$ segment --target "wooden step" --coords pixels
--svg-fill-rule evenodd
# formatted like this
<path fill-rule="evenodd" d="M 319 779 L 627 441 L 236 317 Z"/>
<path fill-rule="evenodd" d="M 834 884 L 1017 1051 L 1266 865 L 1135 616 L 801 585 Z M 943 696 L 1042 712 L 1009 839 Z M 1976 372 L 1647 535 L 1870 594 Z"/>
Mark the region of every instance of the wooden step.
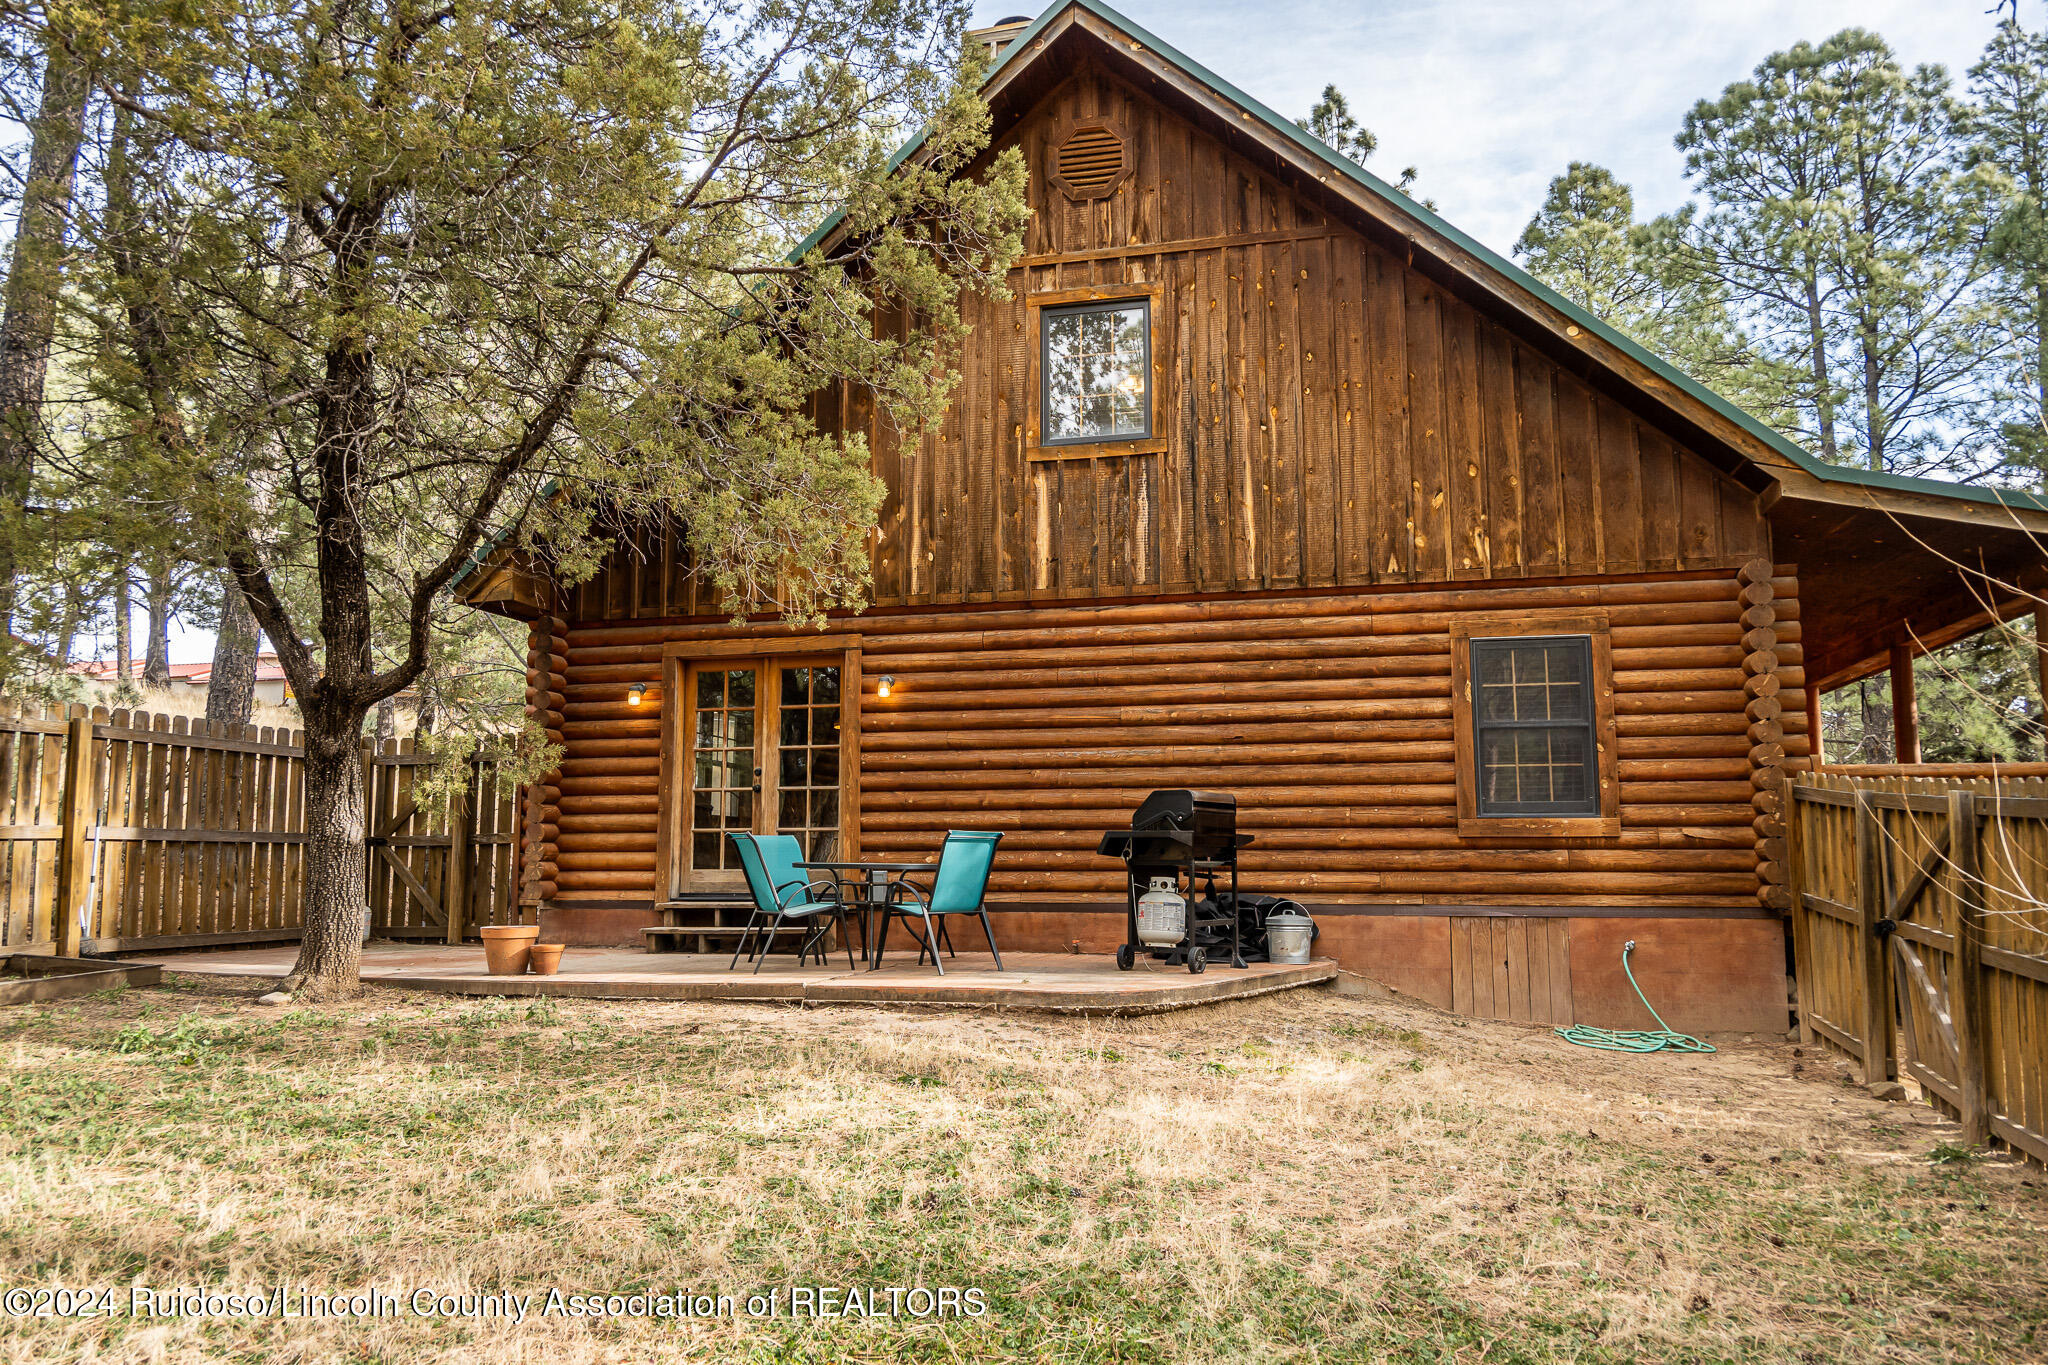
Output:
<path fill-rule="evenodd" d="M 747 932 L 745 921 L 734 924 L 722 925 L 666 925 L 645 927 L 640 931 L 648 940 L 648 949 L 652 952 L 678 952 L 691 951 L 690 943 L 694 940 L 696 952 L 708 952 L 712 941 L 721 939 L 729 946 L 734 946 L 741 935 Z M 756 935 L 804 935 L 817 927 L 809 922 L 793 922 L 774 929 L 764 926 L 755 931 Z"/>

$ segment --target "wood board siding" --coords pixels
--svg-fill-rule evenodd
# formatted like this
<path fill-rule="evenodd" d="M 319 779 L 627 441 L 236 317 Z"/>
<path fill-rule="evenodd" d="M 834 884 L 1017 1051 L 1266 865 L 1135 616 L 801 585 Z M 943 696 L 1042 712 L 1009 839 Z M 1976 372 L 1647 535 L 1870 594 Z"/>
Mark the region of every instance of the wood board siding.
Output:
<path fill-rule="evenodd" d="M 1514 918 L 1460 916 L 1448 919 L 1452 1007 L 1456 1012 L 1474 1017 L 1568 1026 L 1576 1021 L 1571 991 L 1569 919 L 1553 917 Z"/>
<path fill-rule="evenodd" d="M 1054 600 L 1731 567 L 1770 550 L 1757 497 L 1693 451 L 1533 349 L 1315 200 L 1143 93 L 1105 75 L 1082 72 L 1061 86 L 1001 139 L 1025 150 L 1034 212 L 1007 300 L 964 299 L 969 335 L 950 412 L 934 431 L 899 439 L 864 393 L 821 394 L 817 420 L 865 435 L 888 491 L 873 544 L 874 601 L 880 606 Z M 1154 378 L 1164 451 L 1044 462 L 1029 459 L 1032 294 L 1129 286 L 1159 290 Z M 565 614 L 584 619 L 716 613 L 669 536 L 648 535 L 573 595 Z M 1107 117 L 1127 131 L 1136 169 L 1121 190 L 1101 199 L 1073 202 L 1046 181 L 1048 141 L 1077 122 Z"/>
<path fill-rule="evenodd" d="M 1757 885 L 1740 583 L 1729 571 L 1601 583 L 1527 582 L 1109 605 L 876 612 L 838 619 L 833 629 L 860 636 L 860 849 L 869 858 L 930 857 L 949 827 L 1006 831 L 993 887 L 998 898 L 1099 903 L 1121 895 L 1118 869 L 1094 854 L 1095 839 L 1156 787 L 1209 786 L 1237 794 L 1242 827 L 1260 837 L 1243 864 L 1253 886 L 1322 901 L 1755 906 Z M 1615 838 L 1529 840 L 1459 837 L 1456 825 L 1450 626 L 1462 616 L 1563 608 L 1598 610 L 1611 628 L 1622 830 Z M 720 620 L 571 619 L 567 627 L 556 873 L 561 898 L 653 899 L 662 807 L 659 709 L 662 656 L 680 641 L 789 640 L 779 621 L 736 628 Z M 1777 602 L 1787 751 L 1805 752 L 1797 600 L 1789 577 Z M 627 708 L 624 691 L 638 681 L 651 689 L 643 708 Z M 897 679 L 890 699 L 874 693 L 882 674 Z"/>

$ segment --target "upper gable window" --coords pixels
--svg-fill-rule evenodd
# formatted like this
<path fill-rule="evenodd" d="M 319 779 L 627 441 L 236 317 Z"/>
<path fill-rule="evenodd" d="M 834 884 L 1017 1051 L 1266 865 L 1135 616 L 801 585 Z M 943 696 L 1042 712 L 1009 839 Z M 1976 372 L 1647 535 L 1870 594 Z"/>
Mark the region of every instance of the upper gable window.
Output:
<path fill-rule="evenodd" d="M 1167 309 L 1163 284 L 1134 281 L 1031 292 L 1023 296 L 1024 315 L 1019 326 L 1029 368 L 1022 425 L 1026 458 L 1033 460 L 1088 460 L 1164 452 L 1169 446 L 1163 387 L 1170 376 L 1162 362 L 1162 340 L 1157 331 Z"/>
<path fill-rule="evenodd" d="M 1150 301 L 1146 299 L 1129 299 L 1042 309 L 1041 315 L 1043 444 L 1056 445 L 1144 439 L 1152 434 Z"/>

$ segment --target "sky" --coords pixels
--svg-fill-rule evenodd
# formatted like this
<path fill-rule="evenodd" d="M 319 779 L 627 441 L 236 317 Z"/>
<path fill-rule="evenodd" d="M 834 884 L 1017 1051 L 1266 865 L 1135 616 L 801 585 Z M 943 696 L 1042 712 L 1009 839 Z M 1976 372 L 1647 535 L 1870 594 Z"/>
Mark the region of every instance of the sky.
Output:
<path fill-rule="evenodd" d="M 1380 139 L 1369 167 L 1390 180 L 1407 165 L 1417 168 L 1416 193 L 1433 199 L 1443 217 L 1496 250 L 1507 254 L 1553 178 L 1573 159 L 1597 161 L 1633 186 L 1640 217 L 1675 209 L 1689 194 L 1673 139 L 1691 105 L 1746 75 L 1768 53 L 1859 25 L 1883 35 L 1906 63 L 1939 63 L 1961 82 L 1996 25 L 1986 0 L 1450 0 L 1385 0 L 1376 4 L 1224 0 L 1115 0 L 1114 9 L 1287 117 L 1305 115 L 1328 83 L 1340 87 L 1360 121 Z M 175 629 L 171 651 L 176 662 L 209 658 L 212 633 Z M 1036 10 L 1017 2 L 978 1 L 976 24 Z M 2041 23 L 2041 6 L 2028 2 L 2021 13 L 2030 26 Z"/>

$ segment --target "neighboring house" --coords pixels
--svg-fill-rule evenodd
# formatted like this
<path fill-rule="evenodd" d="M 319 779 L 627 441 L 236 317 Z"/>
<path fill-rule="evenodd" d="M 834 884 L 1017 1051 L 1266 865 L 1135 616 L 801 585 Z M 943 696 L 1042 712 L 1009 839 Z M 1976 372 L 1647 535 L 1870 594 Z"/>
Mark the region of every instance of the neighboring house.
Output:
<path fill-rule="evenodd" d="M 203 710 L 210 684 L 212 664 L 208 661 L 170 665 L 169 696 L 181 703 L 190 703 L 193 710 Z M 262 651 L 258 656 L 253 702 L 259 707 L 272 708 L 286 706 L 291 700 L 289 684 L 276 654 Z M 87 661 L 71 664 L 71 672 L 99 686 L 98 691 L 110 695 L 117 682 L 117 661 Z M 143 668 L 143 660 L 137 659 L 130 662 L 129 675 L 140 687 Z"/>
<path fill-rule="evenodd" d="M 469 602 L 531 622 L 529 703 L 566 749 L 560 773 L 528 790 L 523 893 L 559 937 L 614 941 L 740 884 L 726 832 L 786 830 L 864 858 L 928 859 L 949 827 L 1005 830 L 991 893 L 1003 947 L 1108 946 L 1123 940 L 1122 871 L 1094 848 L 1155 787 L 1234 792 L 1248 833 L 1244 885 L 1306 902 L 1322 929 L 1318 952 L 1435 1004 L 1558 1022 L 1644 1023 L 1621 973 L 1621 944 L 1673 1023 L 1692 1029 L 1783 1029 L 1787 1016 L 1780 773 L 1807 758 L 1817 695 L 2026 609 L 2043 586 L 2048 509 L 2026 497 L 1827 467 L 1100 3 L 1069 0 L 992 36 L 1003 52 L 987 80 L 996 148 L 1023 149 L 1035 212 L 1007 302 L 970 298 L 962 383 L 944 426 L 901 446 L 857 393 L 824 395 L 826 421 L 864 431 L 889 491 L 873 553 L 873 608 L 795 633 L 767 613 L 736 629 L 670 539 L 643 533 L 588 583 L 556 587 L 541 567 L 498 550 L 459 585 Z M 833 222 L 806 245 L 834 249 Z"/>

